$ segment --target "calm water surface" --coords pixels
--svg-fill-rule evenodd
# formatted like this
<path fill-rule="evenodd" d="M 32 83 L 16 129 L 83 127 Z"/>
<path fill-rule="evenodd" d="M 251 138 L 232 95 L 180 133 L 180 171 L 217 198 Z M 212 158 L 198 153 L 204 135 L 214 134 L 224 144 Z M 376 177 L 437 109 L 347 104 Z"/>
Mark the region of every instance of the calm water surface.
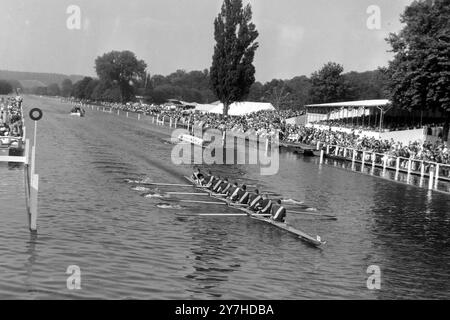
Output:
<path fill-rule="evenodd" d="M 25 97 L 25 107 L 42 107 L 45 116 L 38 124 L 37 172 L 40 176 L 38 235 L 28 232 L 23 191 L 23 171 L 21 167 L 0 164 L 0 298 L 51 299 L 61 298 L 148 299 L 363 299 L 450 298 L 450 196 L 351 172 L 328 165 L 319 166 L 316 158 L 306 158 L 290 153 L 280 154 L 280 172 L 274 176 L 261 176 L 256 166 L 216 166 L 212 170 L 280 194 L 286 199 L 298 200 L 338 216 L 338 221 L 315 221 L 292 213 L 289 218 L 291 224 L 311 234 L 320 234 L 328 243 L 320 250 L 309 247 L 294 237 L 265 224 L 243 217 L 212 218 L 178 217 L 175 212 L 224 212 L 224 206 L 180 202 L 185 196 L 164 197 L 167 190 L 193 192 L 193 188 L 143 186 L 139 181 L 156 181 L 172 183 L 185 183 L 182 177 L 191 171 L 191 166 L 174 166 L 169 158 L 173 146 L 164 142 L 168 137 L 168 129 L 152 126 L 151 121 L 134 119 L 88 110 L 85 119 L 68 116 L 70 106 L 48 98 Z M 370 291 L 366 288 L 367 268 L 371 265 L 379 265 L 382 273 L 381 290 Z M 67 267 L 75 264 L 81 268 L 81 290 L 73 291 L 66 289 Z M 197 196 L 196 200 L 212 201 L 207 197 Z M 28 133 L 32 132 L 32 123 L 27 120 Z"/>

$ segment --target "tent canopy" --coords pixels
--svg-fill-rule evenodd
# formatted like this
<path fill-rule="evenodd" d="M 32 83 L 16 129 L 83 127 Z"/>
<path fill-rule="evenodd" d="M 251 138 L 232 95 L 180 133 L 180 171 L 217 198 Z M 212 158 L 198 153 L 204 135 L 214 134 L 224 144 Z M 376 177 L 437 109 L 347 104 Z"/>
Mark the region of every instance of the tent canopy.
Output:
<path fill-rule="evenodd" d="M 276 110 L 271 103 L 257 102 L 235 102 L 229 106 L 228 114 L 231 116 L 240 116 L 264 110 Z M 208 104 L 204 105 L 200 104 L 197 105 L 196 110 L 205 112 L 221 114 L 223 113 L 223 103 L 221 103 L 216 105 L 212 104 Z"/>

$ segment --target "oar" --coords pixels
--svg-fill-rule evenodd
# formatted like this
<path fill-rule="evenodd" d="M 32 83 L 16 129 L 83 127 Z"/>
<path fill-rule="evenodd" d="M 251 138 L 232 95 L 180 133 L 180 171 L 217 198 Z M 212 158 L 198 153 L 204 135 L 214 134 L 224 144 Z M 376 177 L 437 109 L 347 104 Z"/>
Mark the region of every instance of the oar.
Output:
<path fill-rule="evenodd" d="M 166 192 L 167 194 L 174 195 L 186 195 L 203 196 L 208 196 L 211 194 L 207 193 L 197 193 L 181 192 Z"/>
<path fill-rule="evenodd" d="M 245 207 L 249 206 L 247 204 L 239 203 L 234 203 L 230 202 L 229 205 L 232 206 L 241 207 Z"/>
<path fill-rule="evenodd" d="M 223 202 L 215 202 L 203 201 L 187 200 L 180 200 L 180 202 L 197 203 L 210 204 L 227 205 L 227 203 Z"/>
<path fill-rule="evenodd" d="M 178 184 L 162 183 L 139 183 L 137 184 L 146 185 L 154 185 L 165 186 L 169 186 L 186 187 L 193 187 L 192 185 L 184 184 Z"/>
<path fill-rule="evenodd" d="M 324 214 L 316 213 L 308 211 L 291 211 L 287 210 L 288 213 L 301 214 L 303 214 L 315 216 L 324 217 L 337 219 L 336 216 Z"/>

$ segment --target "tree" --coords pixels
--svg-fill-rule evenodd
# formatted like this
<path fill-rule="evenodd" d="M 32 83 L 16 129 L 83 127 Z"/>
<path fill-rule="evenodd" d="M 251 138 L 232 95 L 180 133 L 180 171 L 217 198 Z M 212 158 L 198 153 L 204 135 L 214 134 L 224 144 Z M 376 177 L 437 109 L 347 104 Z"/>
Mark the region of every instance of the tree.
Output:
<path fill-rule="evenodd" d="M 71 95 L 73 87 L 73 84 L 71 80 L 69 79 L 64 79 L 61 85 L 61 95 L 64 97 L 68 97 Z"/>
<path fill-rule="evenodd" d="M 216 43 L 214 50 L 212 65 L 210 71 L 210 77 L 212 88 L 215 93 L 224 105 L 223 114 L 227 116 L 230 103 L 243 100 L 248 94 L 251 86 L 255 80 L 255 68 L 253 65 L 254 56 L 259 44 L 255 41 L 258 36 L 258 32 L 255 26 L 251 21 L 252 17 L 252 10 L 249 4 L 243 9 L 242 0 L 224 0 L 221 11 L 214 22 L 214 36 Z"/>
<path fill-rule="evenodd" d="M 132 97 L 134 88 L 136 84 L 141 83 L 146 76 L 146 72 L 147 64 L 142 60 L 138 60 L 133 52 L 129 51 L 112 51 L 110 52 L 98 57 L 95 61 L 95 66 L 97 74 L 101 80 L 113 87 L 114 85 L 118 86 L 120 93 L 120 100 L 123 102 L 129 101 Z"/>
<path fill-rule="evenodd" d="M 79 99 L 89 99 L 90 97 L 91 96 L 86 96 L 86 89 L 93 80 L 91 77 L 84 77 L 82 80 L 78 81 L 73 85 L 73 89 L 72 94 L 73 96 Z"/>
<path fill-rule="evenodd" d="M 291 94 L 291 88 L 287 87 L 285 81 L 281 80 L 274 79 L 264 85 L 264 94 L 261 100 L 268 101 L 278 110 L 284 106 L 287 102 Z"/>
<path fill-rule="evenodd" d="M 54 84 L 50 84 L 47 89 L 47 95 L 52 96 L 59 96 L 60 94 L 60 89 L 58 84 L 56 83 L 52 83 Z"/>
<path fill-rule="evenodd" d="M 445 113 L 444 140 L 448 137 L 450 118 L 450 7 L 449 0 L 429 0 L 425 1 L 416 1 L 407 7 L 399 20 L 405 25 L 399 33 L 389 35 L 387 41 L 392 47 L 392 51 L 395 55 L 393 60 L 389 62 L 387 74 L 389 80 L 390 98 L 395 107 L 411 110 L 416 109 L 441 110 Z"/>
<path fill-rule="evenodd" d="M 348 84 L 345 80 L 342 75 L 343 70 L 343 66 L 339 64 L 331 62 L 327 62 L 319 71 L 314 72 L 311 76 L 311 89 L 310 93 L 311 97 L 313 103 L 332 102 L 337 102 L 345 100 L 347 97 L 349 88 Z"/>
<path fill-rule="evenodd" d="M 10 94 L 13 90 L 12 86 L 11 85 L 8 81 L 2 80 L 0 80 L 0 94 L 5 95 Z"/>

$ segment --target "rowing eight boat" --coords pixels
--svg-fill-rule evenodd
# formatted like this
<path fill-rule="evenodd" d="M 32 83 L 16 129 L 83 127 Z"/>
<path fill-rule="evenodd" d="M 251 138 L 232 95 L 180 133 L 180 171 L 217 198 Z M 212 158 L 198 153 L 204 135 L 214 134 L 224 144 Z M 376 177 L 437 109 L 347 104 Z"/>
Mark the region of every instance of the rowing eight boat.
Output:
<path fill-rule="evenodd" d="M 304 241 L 317 247 L 318 247 L 326 243 L 326 241 L 322 241 L 319 236 L 313 237 L 303 232 L 292 227 L 285 223 L 279 222 L 263 217 L 260 215 L 256 214 L 250 210 L 238 205 L 233 205 L 233 203 L 223 198 L 223 195 L 215 195 L 215 193 L 210 191 L 203 186 L 198 185 L 192 178 L 185 176 L 185 178 L 197 188 L 201 189 L 201 190 L 209 192 L 211 197 L 218 200 L 225 202 L 229 205 L 238 210 L 245 212 L 250 218 L 273 225 L 273 226 L 277 227 L 297 236 Z"/>

